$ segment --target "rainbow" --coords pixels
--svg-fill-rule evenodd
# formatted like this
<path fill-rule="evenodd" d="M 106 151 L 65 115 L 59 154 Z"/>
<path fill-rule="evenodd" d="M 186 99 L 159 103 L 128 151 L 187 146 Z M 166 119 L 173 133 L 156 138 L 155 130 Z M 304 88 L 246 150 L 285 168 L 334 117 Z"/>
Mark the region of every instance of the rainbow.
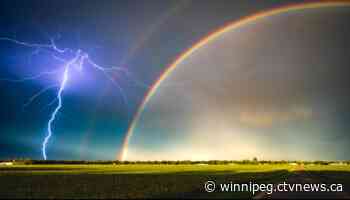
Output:
<path fill-rule="evenodd" d="M 121 151 L 117 156 L 117 160 L 124 160 L 126 159 L 129 142 L 135 127 L 138 122 L 145 107 L 151 98 L 156 92 L 162 81 L 166 79 L 176 68 L 179 64 L 187 58 L 194 52 L 205 45 L 219 37 L 224 33 L 241 27 L 249 24 L 263 18 L 284 13 L 289 12 L 300 10 L 327 7 L 331 7 L 350 6 L 350 0 L 335 0 L 331 1 L 327 0 L 321 1 L 315 1 L 295 4 L 291 4 L 280 7 L 262 11 L 227 24 L 220 28 L 209 34 L 205 37 L 200 40 L 191 47 L 178 56 L 166 69 L 159 78 L 152 86 L 143 100 L 138 109 L 129 127 L 124 140 Z"/>

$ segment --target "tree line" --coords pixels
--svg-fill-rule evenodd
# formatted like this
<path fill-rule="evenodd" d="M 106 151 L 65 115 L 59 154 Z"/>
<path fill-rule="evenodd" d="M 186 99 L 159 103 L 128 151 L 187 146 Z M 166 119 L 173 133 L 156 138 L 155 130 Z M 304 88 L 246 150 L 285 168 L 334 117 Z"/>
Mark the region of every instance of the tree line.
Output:
<path fill-rule="evenodd" d="M 109 160 L 37 160 L 27 159 L 5 160 L 0 160 L 0 163 L 10 162 L 14 164 L 28 164 L 26 165 L 35 164 L 107 164 L 117 165 L 138 164 L 153 164 L 158 165 L 156 164 L 163 165 L 198 165 L 202 164 L 207 165 L 214 165 L 237 164 L 298 164 L 302 164 L 306 165 L 311 164 L 322 165 L 339 164 L 343 164 L 350 165 L 350 160 L 346 161 L 324 161 L 320 160 L 316 161 L 300 161 L 278 160 L 257 160 L 257 158 L 253 158 L 252 160 L 217 160 L 201 161 L 181 160 L 175 161 L 171 160 L 165 161 L 167 160 L 157 161 L 158 160 L 150 161 L 131 161 Z"/>

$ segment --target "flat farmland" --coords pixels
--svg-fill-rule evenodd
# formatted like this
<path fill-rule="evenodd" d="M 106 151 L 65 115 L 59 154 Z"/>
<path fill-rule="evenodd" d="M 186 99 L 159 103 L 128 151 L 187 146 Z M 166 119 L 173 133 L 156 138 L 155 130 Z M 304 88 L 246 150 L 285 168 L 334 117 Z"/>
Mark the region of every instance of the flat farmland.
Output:
<path fill-rule="evenodd" d="M 36 164 L 32 165 L 22 165 L 0 166 L 0 198 L 112 198 L 225 198 L 242 198 L 261 197 L 267 197 L 264 195 L 253 194 L 250 192 L 221 192 L 217 189 L 213 192 L 208 193 L 204 186 L 207 181 L 215 181 L 217 184 L 222 183 L 279 183 L 285 181 L 297 173 L 306 173 L 319 178 L 316 180 L 322 182 L 327 181 L 340 182 L 348 185 L 350 178 L 350 169 L 348 165 L 340 166 L 332 166 L 310 165 L 301 167 L 288 164 L 225 164 L 221 165 L 191 164 L 183 164 L 179 165 L 169 164 L 119 164 L 115 165 L 111 164 L 88 164 L 84 165 L 70 164 Z"/>

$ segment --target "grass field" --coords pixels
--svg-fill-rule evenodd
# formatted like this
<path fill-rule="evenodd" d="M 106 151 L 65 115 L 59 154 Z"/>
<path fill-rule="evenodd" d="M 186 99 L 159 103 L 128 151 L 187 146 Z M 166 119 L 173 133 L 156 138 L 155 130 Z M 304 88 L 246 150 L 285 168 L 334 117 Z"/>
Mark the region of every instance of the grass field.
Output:
<path fill-rule="evenodd" d="M 121 174 L 125 173 L 130 174 L 157 174 L 176 173 L 183 174 L 194 173 L 199 174 L 203 173 L 208 174 L 230 174 L 234 173 L 247 172 L 265 172 L 277 170 L 293 170 L 293 166 L 286 164 L 277 165 L 275 164 L 271 165 L 267 164 L 262 165 L 250 164 L 241 164 L 219 165 L 172 165 L 164 165 L 160 164 L 156 165 L 148 164 L 140 164 L 114 165 L 108 164 L 104 165 L 102 164 L 76 165 L 49 164 L 47 165 L 22 165 L 4 166 L 0 167 L 0 174 L 16 172 L 15 173 L 45 174 L 67 173 L 76 174 L 92 174 L 97 174 L 95 173 L 104 174 Z"/>
<path fill-rule="evenodd" d="M 99 164 L 91 165 L 64 165 L 56 164 L 52 165 L 24 165 L 0 166 L 0 198 L 182 198 L 217 198 L 252 197 L 251 193 L 230 192 L 228 193 L 207 193 L 204 189 L 204 183 L 209 180 L 214 180 L 221 183 L 231 182 L 238 183 L 247 183 L 251 182 L 262 183 L 277 183 L 285 180 L 297 170 L 300 170 L 300 166 L 294 166 L 287 164 L 240 164 L 218 165 L 162 165 L 142 164 L 114 165 L 110 164 L 106 165 Z M 350 179 L 350 167 L 347 165 L 329 165 L 325 166 L 321 165 L 307 165 L 302 168 L 309 173 L 317 174 L 323 180 L 329 180 L 348 183 Z"/>

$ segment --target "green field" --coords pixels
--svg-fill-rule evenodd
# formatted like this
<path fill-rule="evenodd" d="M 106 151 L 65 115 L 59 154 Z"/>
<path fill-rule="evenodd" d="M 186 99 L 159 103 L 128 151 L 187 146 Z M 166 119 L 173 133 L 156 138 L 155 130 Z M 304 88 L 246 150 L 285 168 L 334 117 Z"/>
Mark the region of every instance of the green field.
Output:
<path fill-rule="evenodd" d="M 350 180 L 350 165 L 315 165 L 295 166 L 288 164 L 237 164 L 215 165 L 204 165 L 200 164 L 194 165 L 137 164 L 119 165 L 105 164 L 73 165 L 49 164 L 45 165 L 41 164 L 37 165 L 24 165 L 0 166 L 0 198 L 182 198 L 214 198 L 251 197 L 252 193 L 227 192 L 229 193 L 207 193 L 204 189 L 204 183 L 209 180 L 214 180 L 218 183 L 234 182 L 235 183 L 247 183 L 251 182 L 260 183 L 277 183 L 285 180 L 291 175 L 302 168 L 309 173 L 313 173 L 326 180 L 340 181 L 346 183 Z"/>
<path fill-rule="evenodd" d="M 48 164 L 41 164 L 39 165 L 22 165 L 4 166 L 0 167 L 1 174 L 11 173 L 15 172 L 16 173 L 45 174 L 63 174 L 67 173 L 74 174 L 97 174 L 125 174 L 123 173 L 132 174 L 167 174 L 171 173 L 186 174 L 190 173 L 191 174 L 195 173 L 198 174 L 227 174 L 247 172 L 266 172 L 278 170 L 293 170 L 293 166 L 286 164 L 282 164 L 278 165 L 274 164 L 269 165 L 269 164 L 260 165 L 254 164 L 240 164 L 218 165 L 208 165 L 204 164 L 190 165 L 164 165 L 160 164 L 156 165 L 148 164 L 135 164 L 119 165 L 105 164 L 107 165 L 99 164 L 80 165 Z"/>

